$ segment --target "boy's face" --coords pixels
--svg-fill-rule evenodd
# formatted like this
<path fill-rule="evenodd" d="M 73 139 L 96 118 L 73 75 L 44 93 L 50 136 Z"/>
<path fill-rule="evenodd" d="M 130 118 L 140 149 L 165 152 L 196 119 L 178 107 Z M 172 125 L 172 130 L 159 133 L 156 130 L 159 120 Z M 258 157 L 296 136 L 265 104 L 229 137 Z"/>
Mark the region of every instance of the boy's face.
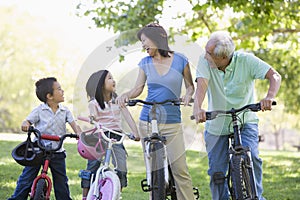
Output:
<path fill-rule="evenodd" d="M 49 95 L 50 98 L 47 99 L 51 100 L 56 103 L 64 102 L 64 90 L 63 90 L 58 82 L 54 82 L 52 88 L 53 86 L 53 95 Z"/>

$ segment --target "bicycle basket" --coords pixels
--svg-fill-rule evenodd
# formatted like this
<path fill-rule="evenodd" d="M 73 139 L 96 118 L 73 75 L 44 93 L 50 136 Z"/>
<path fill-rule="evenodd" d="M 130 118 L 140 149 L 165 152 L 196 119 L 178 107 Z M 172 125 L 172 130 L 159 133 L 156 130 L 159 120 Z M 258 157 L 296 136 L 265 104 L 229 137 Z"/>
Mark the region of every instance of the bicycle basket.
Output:
<path fill-rule="evenodd" d="M 42 164 L 43 159 L 44 155 L 43 152 L 38 146 L 37 142 L 32 142 L 29 137 L 27 140 L 23 142 L 18 145 L 13 149 L 11 154 L 15 161 L 19 164 L 25 166 L 38 166 Z"/>
<path fill-rule="evenodd" d="M 83 158 L 91 160 L 99 160 L 105 155 L 105 151 L 107 147 L 107 142 L 102 138 L 101 133 L 97 132 L 96 133 L 90 134 L 88 134 L 84 133 L 80 134 L 79 139 L 77 145 L 77 149 L 79 153 Z"/>

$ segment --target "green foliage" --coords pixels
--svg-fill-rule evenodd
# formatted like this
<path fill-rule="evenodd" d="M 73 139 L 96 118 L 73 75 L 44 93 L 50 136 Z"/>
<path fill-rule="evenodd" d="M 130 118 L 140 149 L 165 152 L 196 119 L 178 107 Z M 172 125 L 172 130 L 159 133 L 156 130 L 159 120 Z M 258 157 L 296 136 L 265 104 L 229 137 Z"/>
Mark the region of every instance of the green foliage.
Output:
<path fill-rule="evenodd" d="M 262 151 L 261 154 L 264 161 L 264 177 L 263 181 L 264 185 L 264 195 L 266 199 L 279 200 L 297 199 L 300 195 L 300 164 L 299 162 L 300 156 L 298 152 L 284 152 Z M 128 152 L 128 187 L 123 190 L 122 197 L 125 200 L 133 200 L 131 199 L 146 200 L 149 198 L 148 193 L 144 193 L 141 189 L 140 185 L 140 181 L 145 178 L 145 170 L 141 146 L 137 145 L 125 145 Z M 0 153 L 0 165 L 1 169 L 0 174 L 0 199 L 6 199 L 13 193 L 16 183 L 16 181 L 21 172 L 23 167 L 17 164 L 11 157 L 10 152 L 20 142 L 14 141 L 0 141 L 0 145 L 4 148 Z M 207 174 L 208 159 L 205 153 L 189 150 L 187 153 L 187 160 L 194 187 L 198 187 L 200 192 L 200 199 L 211 199 L 209 187 L 209 177 Z M 80 200 L 81 196 L 80 179 L 78 175 L 79 170 L 86 168 L 86 160 L 82 159 L 77 152 L 76 144 L 65 143 L 65 147 L 67 152 L 67 173 L 69 180 L 69 184 L 72 198 L 75 200 Z M 54 192 L 52 189 L 51 198 L 54 198 Z"/>
<path fill-rule="evenodd" d="M 199 1 L 187 0 L 180 3 L 187 4 L 192 7 L 191 11 L 187 13 L 178 12 L 173 14 L 172 20 L 185 19 L 185 24 L 181 27 L 170 27 L 170 35 L 177 33 L 188 35 L 194 42 L 200 38 L 209 36 L 211 32 L 218 30 L 226 30 L 230 31 L 238 49 L 242 49 L 246 51 L 252 52 L 267 62 L 282 74 L 282 87 L 279 93 L 279 98 L 285 105 L 286 111 L 298 114 L 300 105 L 300 91 L 299 82 L 300 76 L 298 64 L 300 59 L 299 38 L 300 24 L 299 26 L 300 16 L 299 12 L 300 6 L 298 0 L 249 0 L 241 1 L 215 0 Z M 112 29 L 116 33 L 138 28 L 152 21 L 161 21 L 163 14 L 163 10 L 166 5 L 163 0 L 123 1 L 105 0 L 100 1 L 94 0 L 88 8 L 87 4 L 88 0 L 82 0 L 78 7 L 78 11 L 82 12 L 93 20 L 99 28 L 103 27 Z M 263 84 L 258 86 L 260 95 L 265 95 L 267 84 Z"/>

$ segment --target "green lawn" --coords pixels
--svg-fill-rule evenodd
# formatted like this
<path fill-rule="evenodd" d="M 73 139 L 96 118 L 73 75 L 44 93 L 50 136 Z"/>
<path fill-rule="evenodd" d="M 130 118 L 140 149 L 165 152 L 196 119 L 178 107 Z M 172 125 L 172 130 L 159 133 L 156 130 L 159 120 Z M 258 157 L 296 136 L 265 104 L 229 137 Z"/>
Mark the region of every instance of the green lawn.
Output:
<path fill-rule="evenodd" d="M 300 198 L 300 152 L 294 152 L 261 151 L 261 156 L 264 161 L 264 196 L 270 200 L 295 200 Z M 139 146 L 130 146 L 126 145 L 129 156 L 128 159 L 128 187 L 124 189 L 122 196 L 124 200 L 146 200 L 149 195 L 146 193 L 142 192 L 139 181 L 145 177 L 144 168 L 144 163 L 142 158 L 141 149 Z M 16 184 L 16 181 L 21 172 L 23 167 L 15 163 L 10 154 L 11 150 L 20 142 L 4 141 L 0 141 L 0 146 L 3 151 L 0 154 L 0 199 L 6 199 L 12 194 Z M 189 167 L 193 182 L 193 185 L 199 188 L 201 199 L 207 200 L 211 199 L 209 188 L 209 178 L 207 175 L 207 158 L 204 153 L 200 153 L 195 151 L 188 151 L 187 156 Z M 68 154 L 67 159 L 67 170 L 71 192 L 71 194 L 74 200 L 80 200 L 81 196 L 80 179 L 78 175 L 79 170 L 85 168 L 86 161 L 79 156 L 76 149 L 76 144 L 70 144 L 64 144 Z M 52 190 L 52 199 L 54 199 Z"/>

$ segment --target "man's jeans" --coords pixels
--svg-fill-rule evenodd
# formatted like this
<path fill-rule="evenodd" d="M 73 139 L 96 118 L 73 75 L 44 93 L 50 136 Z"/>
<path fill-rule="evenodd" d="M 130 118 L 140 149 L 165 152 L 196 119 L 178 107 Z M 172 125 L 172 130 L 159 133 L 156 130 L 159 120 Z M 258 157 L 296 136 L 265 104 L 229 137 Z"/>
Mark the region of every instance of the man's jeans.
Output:
<path fill-rule="evenodd" d="M 206 148 L 208 154 L 209 164 L 208 175 L 212 176 L 211 177 L 210 182 L 210 187 L 213 200 L 229 200 L 229 193 L 227 185 L 227 180 L 225 179 L 224 183 L 216 184 L 213 180 L 214 174 L 217 172 L 221 173 L 223 177 L 225 177 L 228 169 L 229 154 L 228 153 L 229 140 L 227 135 L 217 136 L 218 135 L 213 135 L 205 131 L 204 136 L 205 136 Z M 249 124 L 244 124 L 243 130 L 241 131 L 242 145 L 250 147 L 254 168 L 255 177 L 257 184 L 256 184 L 258 195 L 260 200 L 264 199 L 262 196 L 263 191 L 262 182 L 262 161 L 259 157 L 258 144 L 259 139 L 258 136 L 258 124 L 253 124 L 247 123 Z"/>
<path fill-rule="evenodd" d="M 52 181 L 54 186 L 55 198 L 58 200 L 62 199 L 65 200 L 70 200 L 70 194 L 68 184 L 68 179 L 66 175 L 66 170 L 65 159 L 66 157 L 65 152 L 60 152 L 62 153 L 57 153 L 53 154 L 53 157 L 50 162 L 50 167 L 53 180 Z M 17 182 L 17 186 L 14 192 L 14 194 L 7 200 L 27 200 L 33 182 L 35 178 L 38 174 L 40 169 L 40 167 L 27 167 L 27 165 L 24 169 Z"/>

